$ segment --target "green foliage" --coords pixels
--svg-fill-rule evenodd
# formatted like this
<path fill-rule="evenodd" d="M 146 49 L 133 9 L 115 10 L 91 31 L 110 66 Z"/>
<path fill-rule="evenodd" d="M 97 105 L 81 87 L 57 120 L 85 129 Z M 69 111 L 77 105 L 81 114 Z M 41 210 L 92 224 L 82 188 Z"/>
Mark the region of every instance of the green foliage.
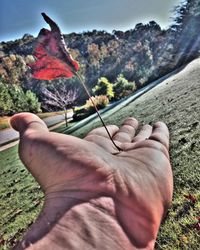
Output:
<path fill-rule="evenodd" d="M 41 111 L 40 106 L 38 99 L 34 93 L 29 90 L 25 93 L 21 87 L 17 85 L 12 85 L 1 82 L 0 83 L 0 116 L 9 115 L 11 115 L 20 112 L 24 112 L 24 111 L 36 113 Z"/>
<path fill-rule="evenodd" d="M 94 109 L 94 107 L 93 103 L 95 104 L 98 109 L 100 109 L 104 108 L 109 104 L 109 100 L 107 96 L 105 95 L 99 95 L 101 96 L 97 96 L 93 97 L 92 95 L 91 99 L 87 100 L 85 106 L 86 109 Z M 91 100 L 92 98 L 92 102 Z"/>
<path fill-rule="evenodd" d="M 1 164 L 0 173 L 1 177 L 0 182 L 0 197 L 1 201 L 0 218 L 0 249 L 3 250 L 13 249 L 14 245 L 16 245 L 16 241 L 20 239 L 22 234 L 24 233 L 29 226 L 35 219 L 41 209 L 43 202 L 43 194 L 39 186 L 29 172 L 25 168 L 19 158 L 18 153 L 18 146 L 15 146 L 4 151 L 0 152 L 0 160 Z"/>
<path fill-rule="evenodd" d="M 114 97 L 113 86 L 113 84 L 109 82 L 107 78 L 105 77 L 101 77 L 98 81 L 97 85 L 92 89 L 93 92 L 95 96 L 103 95 L 107 96 L 109 100 Z"/>
<path fill-rule="evenodd" d="M 10 113 L 12 109 L 13 105 L 14 107 L 13 101 L 10 95 L 9 90 L 6 84 L 5 84 L 1 82 L 0 83 L 0 116 L 3 116 Z"/>
<path fill-rule="evenodd" d="M 135 82 L 131 82 L 131 83 L 127 81 L 121 73 L 117 78 L 117 79 L 113 86 L 114 94 L 114 99 L 117 100 L 118 100 L 124 97 L 129 95 L 135 91 L 136 90 L 136 86 Z"/>
<path fill-rule="evenodd" d="M 148 94 L 148 98 L 145 96 L 139 98 L 125 107 L 120 109 L 116 112 L 109 111 L 104 114 L 103 118 L 106 124 L 115 124 L 120 126 L 124 118 L 131 116 L 138 118 L 140 122 L 144 124 L 161 120 L 167 124 L 170 130 L 170 158 L 172 162 L 174 181 L 174 193 L 172 206 L 161 226 L 156 243 L 155 249 L 160 250 L 194 250 L 199 249 L 200 240 L 198 231 L 193 226 L 196 222 L 199 215 L 200 199 L 200 191 L 199 187 L 200 173 L 199 169 L 200 149 L 200 121 L 199 117 L 200 111 L 199 99 L 200 99 L 199 72 L 193 72 L 193 67 L 190 66 L 191 72 L 171 76 L 165 88 L 156 88 Z M 24 232 L 37 217 L 43 204 L 43 195 L 40 188 L 32 176 L 23 166 L 18 156 L 18 145 L 9 149 L 0 152 L 0 197 L 1 201 L 0 218 L 0 228 L 1 244 L 0 249 L 12 249 L 17 240 L 21 239 Z M 73 136 L 83 137 L 92 129 L 101 125 L 98 118 L 88 124 L 74 131 Z M 184 195 L 193 194 L 198 201 L 194 204 L 186 199 Z M 185 138 L 185 144 L 183 138 Z"/>
<path fill-rule="evenodd" d="M 185 1 L 178 5 L 175 10 L 175 14 L 174 23 L 171 27 L 175 34 L 174 37 L 176 39 L 175 44 L 176 42 L 176 52 L 179 56 L 177 62 L 178 65 L 181 65 L 199 56 L 199 48 L 200 50 L 199 41 L 199 34 L 200 12 L 200 4 L 199 0 L 185 0 Z"/>
<path fill-rule="evenodd" d="M 27 68 L 25 60 L 25 58 L 20 55 L 12 54 L 9 53 L 9 55 L 5 56 L 1 59 L 1 62 L 0 73 L 7 82 L 11 82 L 13 84 L 20 85 L 21 83 L 21 81 L 25 75 Z"/>
<path fill-rule="evenodd" d="M 29 90 L 27 90 L 25 96 L 26 94 L 26 101 L 28 105 L 30 113 L 31 112 L 36 113 L 41 112 L 41 105 L 38 100 L 38 99 L 35 93 L 34 93 Z"/>
<path fill-rule="evenodd" d="M 199 249 L 200 242 L 199 231 L 194 228 L 194 224 L 198 222 L 200 203 L 200 191 L 199 187 L 200 173 L 199 169 L 200 149 L 200 104 L 199 106 L 200 94 L 199 67 L 195 70 L 191 64 L 184 73 L 172 76 L 165 82 L 170 84 L 166 84 L 165 88 L 157 87 L 146 95 L 144 95 L 123 108 L 119 108 L 114 114 L 111 110 L 103 114 L 102 116 L 106 124 L 115 124 L 120 126 L 124 118 L 132 116 L 137 118 L 143 124 L 152 124 L 160 120 L 165 122 L 168 126 L 170 130 L 170 157 L 173 168 L 174 184 L 174 193 L 172 206 L 167 216 L 163 222 L 160 229 L 155 248 L 157 250 L 194 250 Z M 101 125 L 98 118 L 92 121 L 73 132 L 73 135 L 78 136 L 83 138 L 92 129 Z M 187 194 L 192 194 L 198 201 L 194 204 L 185 198 Z M 200 65 L 198 60 L 196 65 Z"/>
<path fill-rule="evenodd" d="M 96 112 L 95 108 L 94 107 L 93 103 L 95 104 L 98 110 L 99 110 L 106 107 L 109 103 L 109 101 L 108 97 L 104 95 L 100 95 L 100 96 L 91 97 L 91 99 L 87 100 L 85 105 L 81 108 L 75 109 L 73 117 L 73 120 L 76 121 L 81 120 Z M 92 98 L 92 102 L 91 100 Z"/>
<path fill-rule="evenodd" d="M 79 121 L 85 118 L 86 118 L 96 112 L 94 111 L 96 110 L 90 109 L 85 109 L 83 106 L 82 108 L 76 109 L 75 110 L 73 116 L 73 121 Z"/>
<path fill-rule="evenodd" d="M 122 73 L 129 82 L 135 82 L 139 88 L 151 81 L 157 79 L 198 56 L 200 52 L 199 34 L 200 12 L 200 4 L 199 0 L 184 0 L 177 6 L 173 24 L 166 30 L 162 30 L 155 21 L 151 21 L 147 24 L 140 23 L 136 25 L 134 29 L 123 31 L 115 31 L 111 34 L 104 31 L 99 31 L 95 30 L 78 34 L 72 33 L 64 36 L 72 56 L 79 62 L 80 66 L 79 74 L 83 77 L 89 89 L 94 88 L 94 95 L 106 95 L 110 99 L 114 98 L 111 88 L 107 88 L 105 83 L 101 86 L 94 86 L 99 84 L 98 80 L 101 76 L 105 76 L 111 83 L 115 82 L 118 75 Z M 35 39 L 27 34 L 23 38 L 13 41 L 0 43 L 0 74 L 7 82 L 21 86 L 27 90 L 29 89 L 37 94 L 42 104 L 42 109 L 46 110 L 45 101 L 42 95 L 42 88 L 50 85 L 50 81 L 42 81 L 30 78 L 27 65 L 34 61 L 34 57 L 32 56 Z M 77 104 L 81 105 L 86 102 L 87 97 L 80 83 L 77 83 L 78 93 Z M 77 77 L 65 80 L 63 79 L 55 79 L 52 83 L 57 83 L 64 82 L 68 83 L 77 82 Z"/>
<path fill-rule="evenodd" d="M 20 86 L 14 85 L 10 85 L 9 88 L 9 92 L 14 105 L 13 104 L 12 111 L 11 111 L 14 115 L 14 113 L 26 111 L 28 112 L 29 111 L 29 107 L 27 102 L 26 100 L 26 96 L 24 92 Z"/>

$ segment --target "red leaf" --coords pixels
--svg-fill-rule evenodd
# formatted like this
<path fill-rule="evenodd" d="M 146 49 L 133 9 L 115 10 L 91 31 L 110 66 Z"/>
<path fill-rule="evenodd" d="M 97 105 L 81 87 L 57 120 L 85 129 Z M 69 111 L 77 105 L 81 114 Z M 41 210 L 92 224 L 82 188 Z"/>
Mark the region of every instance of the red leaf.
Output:
<path fill-rule="evenodd" d="M 194 226 L 194 228 L 198 231 L 200 231 L 200 223 L 196 223 Z"/>
<path fill-rule="evenodd" d="M 197 200 L 193 195 L 189 194 L 190 195 L 184 195 L 184 197 L 191 201 L 194 205 L 195 204 Z"/>
<path fill-rule="evenodd" d="M 32 77 L 43 80 L 51 80 L 60 77 L 65 77 L 67 78 L 72 77 L 79 68 L 78 62 L 73 59 L 69 52 L 65 43 L 64 38 L 57 24 L 44 13 L 42 15 L 45 20 L 51 27 L 51 31 L 45 29 L 41 29 L 38 36 L 36 46 L 34 52 L 34 56 L 36 57 L 36 61 L 33 64 L 29 65 L 32 70 Z"/>
<path fill-rule="evenodd" d="M 3 246 L 5 244 L 5 240 L 2 238 L 0 238 L 0 246 Z"/>
<path fill-rule="evenodd" d="M 197 218 L 198 222 L 193 225 L 194 228 L 198 231 L 200 231 L 200 217 Z"/>

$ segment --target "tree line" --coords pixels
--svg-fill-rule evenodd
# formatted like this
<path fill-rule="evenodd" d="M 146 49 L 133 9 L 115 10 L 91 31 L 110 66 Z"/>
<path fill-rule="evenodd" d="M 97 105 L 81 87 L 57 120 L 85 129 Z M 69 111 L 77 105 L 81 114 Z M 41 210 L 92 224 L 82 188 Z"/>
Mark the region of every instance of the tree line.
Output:
<path fill-rule="evenodd" d="M 199 56 L 200 50 L 200 0 L 185 0 L 174 9 L 173 24 L 167 29 L 163 31 L 155 21 L 151 21 L 147 24 L 139 23 L 134 28 L 123 32 L 115 29 L 112 33 L 94 30 L 77 34 L 73 33 L 65 35 L 65 39 L 72 55 L 80 63 L 80 72 L 92 95 L 96 96 L 103 95 L 102 78 L 112 84 L 114 95 L 111 100 L 117 100 L 133 92 L 137 89 L 181 66 Z M 28 66 L 35 59 L 32 55 L 33 49 L 36 39 L 29 34 L 25 34 L 23 38 L 13 41 L 0 43 L 0 85 L 1 89 L 0 96 L 0 115 L 10 114 L 14 112 L 18 112 L 23 109 L 28 111 L 37 112 L 41 109 L 43 111 L 52 111 L 71 106 L 85 104 L 88 98 L 83 90 L 81 85 L 76 78 L 68 79 L 59 79 L 51 81 L 41 81 L 31 78 Z M 58 91 L 60 93 L 65 93 L 68 91 L 59 108 L 53 99 Z M 13 96 L 21 96 L 19 99 L 23 96 L 24 104 L 17 104 L 17 98 Z M 26 95 L 31 95 L 32 104 L 28 105 L 25 100 L 27 99 Z M 68 87 L 63 91 L 65 85 Z"/>

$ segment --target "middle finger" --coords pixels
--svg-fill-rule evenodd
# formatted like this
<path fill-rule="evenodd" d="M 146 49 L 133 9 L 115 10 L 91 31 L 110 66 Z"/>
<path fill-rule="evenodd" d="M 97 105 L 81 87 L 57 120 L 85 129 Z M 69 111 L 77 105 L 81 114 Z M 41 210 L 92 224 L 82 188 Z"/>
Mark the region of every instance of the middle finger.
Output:
<path fill-rule="evenodd" d="M 137 130 L 138 126 L 138 121 L 134 118 L 127 118 L 123 123 L 119 130 L 117 132 L 113 137 L 113 139 L 119 142 L 124 143 L 131 142 L 133 139 L 135 135 L 135 131 Z"/>

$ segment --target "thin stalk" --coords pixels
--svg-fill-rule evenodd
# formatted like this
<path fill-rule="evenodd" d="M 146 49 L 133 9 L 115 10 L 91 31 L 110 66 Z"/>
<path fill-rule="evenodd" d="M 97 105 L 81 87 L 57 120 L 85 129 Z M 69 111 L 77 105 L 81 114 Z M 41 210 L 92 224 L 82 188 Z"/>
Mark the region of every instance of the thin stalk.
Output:
<path fill-rule="evenodd" d="M 111 136 L 106 126 L 106 125 L 103 120 L 96 105 L 93 100 L 87 88 L 87 87 L 82 78 L 77 72 L 73 73 L 77 76 L 84 88 L 86 92 L 94 107 L 98 116 L 106 131 L 109 137 L 113 144 L 117 149 L 117 150 L 121 151 L 121 149 L 116 145 Z"/>

